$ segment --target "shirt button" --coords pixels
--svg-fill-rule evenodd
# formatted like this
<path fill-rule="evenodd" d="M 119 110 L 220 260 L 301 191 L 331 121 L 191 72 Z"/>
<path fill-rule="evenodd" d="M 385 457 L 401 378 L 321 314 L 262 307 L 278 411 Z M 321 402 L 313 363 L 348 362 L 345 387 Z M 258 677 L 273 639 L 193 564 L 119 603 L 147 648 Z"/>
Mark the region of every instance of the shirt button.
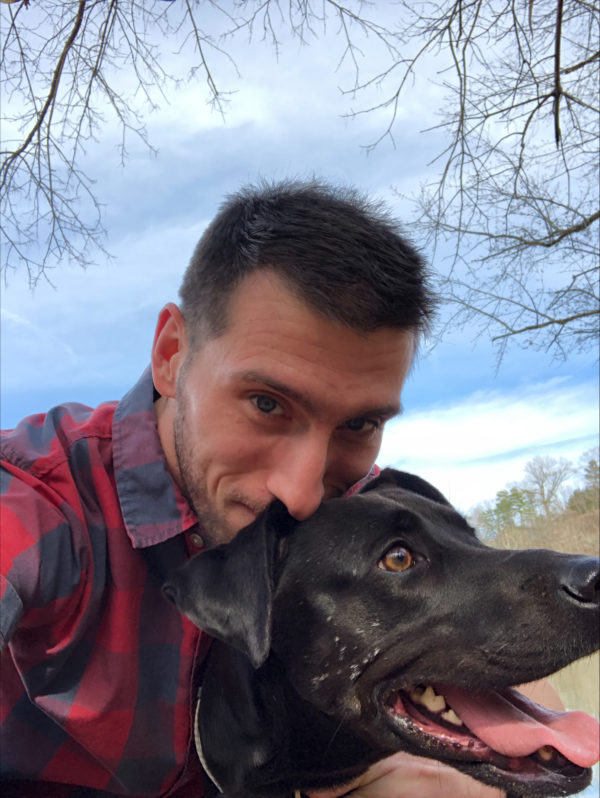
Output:
<path fill-rule="evenodd" d="M 205 546 L 204 540 L 203 540 L 202 536 L 197 533 L 193 533 L 191 534 L 190 535 L 190 540 L 192 544 L 196 547 L 201 548 Z"/>

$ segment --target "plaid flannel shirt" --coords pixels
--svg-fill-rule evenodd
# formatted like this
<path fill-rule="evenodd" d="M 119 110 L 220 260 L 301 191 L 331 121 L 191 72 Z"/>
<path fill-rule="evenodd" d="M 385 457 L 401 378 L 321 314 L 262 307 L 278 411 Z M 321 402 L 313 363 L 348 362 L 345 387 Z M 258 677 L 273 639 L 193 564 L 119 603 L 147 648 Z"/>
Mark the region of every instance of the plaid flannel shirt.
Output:
<path fill-rule="evenodd" d="M 93 410 L 78 404 L 60 405 L 46 414 L 29 417 L 1 437 L 0 491 L 2 496 L 0 626 L 0 773 L 3 794 L 25 798 L 88 798 L 111 795 L 160 796 L 199 798 L 203 791 L 203 776 L 193 741 L 193 716 L 199 667 L 211 641 L 164 599 L 160 589 L 167 572 L 194 552 L 198 519 L 168 473 L 156 426 L 150 369 L 121 401 L 104 404 Z M 375 465 L 370 474 L 350 489 L 351 494 L 379 471 Z"/>
<path fill-rule="evenodd" d="M 161 595 L 164 574 L 194 551 L 190 536 L 197 528 L 197 518 L 169 475 L 157 432 L 150 370 L 119 403 L 106 403 L 93 410 L 78 404 L 63 404 L 47 413 L 30 417 L 2 436 L 1 600 L 0 607 L 1 676 L 0 755 L 2 780 L 32 780 L 18 786 L 18 796 L 87 796 L 89 787 L 105 795 L 172 796 L 195 798 L 202 795 L 202 774 L 193 743 L 192 720 L 195 693 L 194 676 L 210 642 Z M 61 785 L 82 785 L 75 790 Z"/>

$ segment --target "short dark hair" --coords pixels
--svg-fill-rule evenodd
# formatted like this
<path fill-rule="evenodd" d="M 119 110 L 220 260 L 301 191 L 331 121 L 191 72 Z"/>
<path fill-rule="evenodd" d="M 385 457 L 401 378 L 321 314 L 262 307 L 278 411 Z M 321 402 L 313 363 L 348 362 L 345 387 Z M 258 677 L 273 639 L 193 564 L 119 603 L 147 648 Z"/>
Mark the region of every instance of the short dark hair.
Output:
<path fill-rule="evenodd" d="M 270 270 L 277 274 L 291 291 L 312 309 L 361 333 L 367 333 L 384 326 L 404 328 L 420 333 L 426 329 L 432 313 L 433 297 L 429 287 L 425 261 L 381 205 L 370 201 L 352 188 L 335 187 L 319 182 L 286 182 L 247 187 L 227 198 L 199 241 L 183 279 L 180 291 L 182 310 L 192 345 L 205 336 L 217 336 L 226 330 L 229 297 L 242 279 L 258 269 Z"/>

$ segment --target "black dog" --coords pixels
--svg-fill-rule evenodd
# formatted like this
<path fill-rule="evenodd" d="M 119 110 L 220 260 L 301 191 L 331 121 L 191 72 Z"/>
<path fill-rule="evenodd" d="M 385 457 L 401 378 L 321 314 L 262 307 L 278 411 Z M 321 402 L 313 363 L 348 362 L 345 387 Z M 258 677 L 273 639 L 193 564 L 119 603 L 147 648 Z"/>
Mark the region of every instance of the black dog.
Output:
<path fill-rule="evenodd" d="M 399 750 L 438 759 L 484 782 L 521 795 L 569 795 L 586 787 L 597 750 L 598 724 L 584 713 L 549 713 L 509 688 L 551 673 L 598 648 L 599 564 L 595 559 L 546 551 L 503 551 L 483 546 L 467 523 L 435 488 L 417 477 L 387 469 L 356 496 L 326 501 L 310 519 L 299 524 L 277 502 L 232 541 L 196 556 L 172 576 L 164 591 L 188 617 L 216 638 L 209 655 L 196 716 L 196 739 L 204 766 L 219 789 L 232 798 L 292 798 L 293 793 L 347 783 L 375 761 Z"/>

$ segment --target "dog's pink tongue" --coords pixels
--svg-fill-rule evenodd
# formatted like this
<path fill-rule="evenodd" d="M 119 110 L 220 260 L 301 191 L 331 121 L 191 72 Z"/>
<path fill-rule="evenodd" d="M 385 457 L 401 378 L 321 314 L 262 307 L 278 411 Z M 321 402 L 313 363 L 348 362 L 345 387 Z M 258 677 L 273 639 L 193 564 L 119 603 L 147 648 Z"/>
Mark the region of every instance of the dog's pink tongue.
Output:
<path fill-rule="evenodd" d="M 570 761 L 582 767 L 592 767 L 600 759 L 600 726 L 595 719 L 583 712 L 559 712 L 547 709 L 531 701 L 516 690 L 474 692 L 444 685 L 435 689 L 445 697 L 447 702 L 474 734 L 495 751 L 506 756 L 526 756 L 545 746 L 552 746 Z"/>

